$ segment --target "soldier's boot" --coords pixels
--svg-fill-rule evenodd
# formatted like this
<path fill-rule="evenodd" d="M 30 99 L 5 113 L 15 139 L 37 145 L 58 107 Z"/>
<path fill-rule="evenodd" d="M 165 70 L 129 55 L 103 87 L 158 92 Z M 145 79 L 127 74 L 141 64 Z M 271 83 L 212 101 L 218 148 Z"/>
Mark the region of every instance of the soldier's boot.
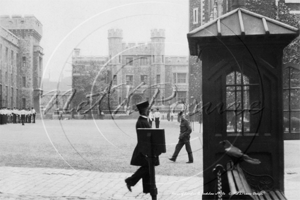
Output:
<path fill-rule="evenodd" d="M 193 154 L 192 153 L 188 153 L 188 157 L 189 161 L 186 163 L 193 163 Z"/>

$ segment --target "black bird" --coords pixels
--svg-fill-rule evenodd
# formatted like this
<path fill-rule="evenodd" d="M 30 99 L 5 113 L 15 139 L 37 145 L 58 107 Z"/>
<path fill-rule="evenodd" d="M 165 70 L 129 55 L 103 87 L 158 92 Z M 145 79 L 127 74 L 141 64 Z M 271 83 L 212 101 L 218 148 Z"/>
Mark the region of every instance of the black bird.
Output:
<path fill-rule="evenodd" d="M 259 164 L 262 162 L 258 159 L 252 158 L 245 154 L 239 149 L 231 144 L 228 140 L 224 140 L 219 143 L 222 144 L 227 155 L 229 156 L 235 160 L 238 158 L 239 159 L 242 161 L 245 161 L 251 164 Z"/>

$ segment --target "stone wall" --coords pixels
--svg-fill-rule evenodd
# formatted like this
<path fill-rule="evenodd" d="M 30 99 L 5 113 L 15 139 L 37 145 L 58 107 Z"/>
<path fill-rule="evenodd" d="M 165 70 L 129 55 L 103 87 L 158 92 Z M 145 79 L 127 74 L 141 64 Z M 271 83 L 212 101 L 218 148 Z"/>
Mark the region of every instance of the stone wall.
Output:
<path fill-rule="evenodd" d="M 18 40 L 18 47 L 16 50 L 18 57 L 16 61 L 19 67 L 16 68 L 16 81 L 15 81 L 17 93 L 16 106 L 20 108 L 24 107 L 28 108 L 31 107 L 35 107 L 36 110 L 39 111 L 39 97 L 38 93 L 34 94 L 34 93 L 40 86 L 40 82 L 43 71 L 42 58 L 43 54 L 43 50 L 39 43 L 41 39 L 42 35 L 42 24 L 33 16 L 21 16 L 15 15 L 11 17 L 9 16 L 0 16 L 0 24 L 5 28 L 9 30 Z M 23 99 L 27 100 L 26 101 L 25 105 L 23 105 Z"/>
<path fill-rule="evenodd" d="M 3 106 L 11 108 L 12 107 L 17 107 L 18 75 L 17 71 L 18 67 L 18 62 L 19 42 L 19 38 L 12 33 L 8 30 L 0 26 L 0 49 L 1 47 L 0 54 L 0 89 L 3 89 L 0 92 L 0 107 Z"/>

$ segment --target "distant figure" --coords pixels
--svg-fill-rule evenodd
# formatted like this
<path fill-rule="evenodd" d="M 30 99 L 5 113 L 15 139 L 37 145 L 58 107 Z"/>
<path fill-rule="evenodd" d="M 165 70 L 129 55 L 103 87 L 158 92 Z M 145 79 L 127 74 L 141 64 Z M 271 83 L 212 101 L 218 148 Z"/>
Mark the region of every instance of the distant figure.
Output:
<path fill-rule="evenodd" d="M 172 157 L 168 159 L 170 160 L 174 162 L 175 162 L 178 155 L 183 146 L 185 145 L 187 153 L 188 153 L 188 162 L 186 163 L 193 163 L 193 157 L 192 150 L 190 144 L 190 135 L 192 131 L 189 121 L 185 119 L 184 115 L 182 110 L 178 115 L 180 123 L 180 131 L 179 140 L 175 148 L 175 150 Z"/>
<path fill-rule="evenodd" d="M 31 117 L 30 108 L 28 108 L 27 111 L 27 116 L 26 114 L 27 122 L 27 123 L 31 123 Z"/>
<path fill-rule="evenodd" d="M 32 116 L 33 120 L 32 118 L 34 124 L 35 122 L 36 112 L 34 108 L 32 106 L 31 113 Z"/>
<path fill-rule="evenodd" d="M 23 108 L 20 112 L 21 116 L 21 121 L 23 126 L 26 119 L 26 110 L 24 109 Z"/>
<path fill-rule="evenodd" d="M 167 120 L 170 121 L 170 112 L 168 112 L 167 115 Z"/>
<path fill-rule="evenodd" d="M 174 117 L 174 113 L 175 112 L 171 111 L 170 116 L 170 120 L 173 121 Z"/>
<path fill-rule="evenodd" d="M 159 128 L 160 120 L 161 115 L 158 108 L 157 107 L 155 114 L 154 112 L 155 124 L 156 128 Z"/>
<path fill-rule="evenodd" d="M 63 118 L 63 110 L 61 108 L 58 112 L 59 115 L 58 118 L 60 120 L 64 119 Z"/>
<path fill-rule="evenodd" d="M 154 120 L 154 116 L 153 109 L 151 109 L 149 113 L 149 115 L 148 120 L 151 127 L 152 129 L 152 123 Z"/>
<path fill-rule="evenodd" d="M 12 111 L 13 119 L 13 123 L 16 123 L 17 116 L 16 111 L 17 113 L 15 106 Z"/>

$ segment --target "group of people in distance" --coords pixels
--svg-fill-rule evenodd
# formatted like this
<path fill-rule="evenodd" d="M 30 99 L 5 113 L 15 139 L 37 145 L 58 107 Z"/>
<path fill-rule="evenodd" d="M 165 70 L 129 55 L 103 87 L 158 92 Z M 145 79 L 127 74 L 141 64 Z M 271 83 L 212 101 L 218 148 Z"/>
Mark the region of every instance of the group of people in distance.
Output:
<path fill-rule="evenodd" d="M 149 112 L 148 119 L 151 129 L 152 127 L 152 123 L 154 120 L 155 124 L 155 128 L 159 128 L 161 115 L 158 108 L 157 107 L 156 112 L 153 113 L 153 109 L 152 108 Z"/>
<path fill-rule="evenodd" d="M 155 128 L 159 128 L 161 115 L 158 108 L 157 108 L 155 112 L 154 112 L 152 108 L 149 112 L 148 120 L 151 127 L 152 127 L 152 122 L 155 122 Z M 173 111 L 167 114 L 169 115 L 167 116 L 168 120 L 169 121 L 173 121 L 174 117 L 174 115 L 175 115 Z M 179 117 L 178 118 L 178 122 L 180 122 L 179 119 Z M 179 115 L 179 113 L 177 114 Z"/>
<path fill-rule="evenodd" d="M 143 193 L 150 193 L 151 197 L 153 195 L 150 190 L 151 183 L 150 182 L 150 177 L 148 159 L 152 159 L 144 155 L 139 151 L 139 142 L 135 148 L 132 156 L 130 164 L 135 166 L 139 166 L 139 169 L 131 176 L 125 179 L 126 185 L 129 191 L 132 191 L 131 187 L 135 186 L 138 181 L 142 178 Z M 188 163 L 193 163 L 193 157 L 192 150 L 190 144 L 190 135 L 192 131 L 189 121 L 185 117 L 182 111 L 178 115 L 180 126 L 179 139 L 174 152 L 171 158 L 169 158 L 170 161 L 175 162 L 178 155 L 183 146 L 186 146 L 188 157 Z M 145 101 L 140 103 L 136 105 L 139 111 L 140 116 L 139 117 L 136 124 L 136 130 L 139 128 L 152 128 L 152 123 L 155 119 L 156 128 L 159 128 L 159 124 L 160 114 L 158 108 L 154 114 L 152 108 L 149 112 L 149 102 Z M 153 162 L 154 166 L 159 166 L 159 156 L 153 158 Z"/>
<path fill-rule="evenodd" d="M 25 122 L 26 123 L 35 123 L 36 112 L 34 108 L 32 106 L 31 110 L 30 108 L 26 109 L 22 109 L 12 108 L 14 109 L 8 108 L 1 108 L 0 111 L 0 125 L 6 124 L 9 123 L 22 123 L 23 126 Z"/>

